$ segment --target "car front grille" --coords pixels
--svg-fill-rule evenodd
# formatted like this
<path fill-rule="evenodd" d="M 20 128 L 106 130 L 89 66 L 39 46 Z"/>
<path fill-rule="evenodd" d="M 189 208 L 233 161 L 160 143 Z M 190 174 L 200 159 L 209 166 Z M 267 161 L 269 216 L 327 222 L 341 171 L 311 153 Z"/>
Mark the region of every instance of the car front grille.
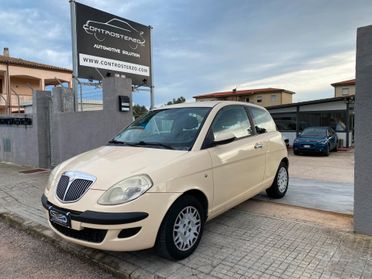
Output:
<path fill-rule="evenodd" d="M 85 228 L 81 230 L 75 230 L 59 225 L 55 223 L 51 222 L 52 226 L 59 232 L 65 236 L 77 239 L 89 242 L 97 243 L 101 243 L 104 239 L 107 233 L 107 230 L 97 229 Z"/>
<path fill-rule="evenodd" d="M 65 172 L 61 177 L 58 183 L 56 190 L 56 194 L 60 201 L 65 202 L 73 202 L 79 200 L 86 192 L 89 188 L 95 181 L 95 177 L 80 173 L 74 172 Z"/>
<path fill-rule="evenodd" d="M 61 200 L 65 199 L 64 198 L 65 193 L 69 183 L 69 177 L 65 175 L 62 175 L 58 183 L 56 191 L 57 197 Z"/>

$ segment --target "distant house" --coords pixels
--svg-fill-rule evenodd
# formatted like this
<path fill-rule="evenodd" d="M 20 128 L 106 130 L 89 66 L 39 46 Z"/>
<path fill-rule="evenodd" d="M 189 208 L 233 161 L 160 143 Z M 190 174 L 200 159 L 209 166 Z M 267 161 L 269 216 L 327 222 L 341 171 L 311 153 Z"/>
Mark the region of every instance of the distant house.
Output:
<path fill-rule="evenodd" d="M 259 89 L 253 89 L 237 90 L 235 89 L 231 91 L 217 92 L 200 95 L 192 97 L 199 101 L 222 100 L 229 100 L 247 102 L 259 105 L 265 107 L 277 105 L 288 104 L 292 103 L 292 97 L 295 92 L 283 89 L 277 88 L 261 88 Z"/>
<path fill-rule="evenodd" d="M 44 90 L 48 86 L 54 86 L 62 84 L 67 87 L 71 87 L 72 81 L 72 71 L 69 69 L 39 63 L 16 58 L 9 56 L 9 48 L 4 48 L 3 55 L 0 55 L 0 113 L 8 113 L 23 112 L 25 107 L 30 105 L 32 102 L 32 90 Z"/>
<path fill-rule="evenodd" d="M 338 82 L 331 84 L 334 88 L 334 97 L 340 97 L 351 96 L 355 95 L 355 83 L 356 85 L 355 79 L 351 79 L 353 80 L 347 80 Z"/>

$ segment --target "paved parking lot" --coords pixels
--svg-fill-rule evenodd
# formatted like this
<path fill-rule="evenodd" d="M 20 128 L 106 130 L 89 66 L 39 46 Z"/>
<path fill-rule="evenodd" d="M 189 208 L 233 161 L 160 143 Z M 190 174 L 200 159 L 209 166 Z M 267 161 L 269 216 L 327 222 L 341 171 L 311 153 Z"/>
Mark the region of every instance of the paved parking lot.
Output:
<path fill-rule="evenodd" d="M 269 200 L 273 202 L 294 205 L 346 214 L 353 214 L 354 188 L 354 152 L 353 150 L 344 152 L 332 152 L 329 157 L 319 156 L 295 156 L 291 151 L 289 156 L 290 164 L 289 172 L 290 176 L 288 193 L 283 199 L 277 200 L 270 200 L 264 192 L 256 197 L 261 200 Z"/>
<path fill-rule="evenodd" d="M 283 205 L 277 205 L 253 200 L 244 203 L 209 222 L 206 227 L 200 246 L 192 256 L 179 262 L 172 262 L 158 257 L 150 250 L 127 253 L 101 252 L 89 249 L 83 249 L 89 257 L 110 264 L 116 258 L 121 264 L 115 263 L 114 268 L 126 270 L 125 276 L 133 276 L 144 270 L 148 276 L 159 278 L 276 278 L 372 278 L 372 237 L 356 235 L 349 231 L 330 227 L 326 223 L 322 224 L 285 217 L 296 211 L 295 209 L 285 212 Z M 43 231 L 48 231 L 44 214 L 40 204 L 40 196 L 47 179 L 48 173 L 24 174 L 18 172 L 24 168 L 12 165 L 0 164 L 0 211 L 20 215 L 25 221 L 24 227 L 43 226 Z M 263 210 L 259 211 L 252 210 L 252 203 L 265 209 L 267 205 L 276 207 L 270 211 Z M 68 243 L 64 246 L 74 246 Z"/>
<path fill-rule="evenodd" d="M 304 155 L 297 156 L 293 155 L 292 151 L 289 151 L 290 169 L 290 173 L 291 177 L 310 179 L 321 181 L 346 183 L 353 184 L 354 182 L 354 150 L 352 149 L 348 151 L 331 152 L 330 156 Z"/>

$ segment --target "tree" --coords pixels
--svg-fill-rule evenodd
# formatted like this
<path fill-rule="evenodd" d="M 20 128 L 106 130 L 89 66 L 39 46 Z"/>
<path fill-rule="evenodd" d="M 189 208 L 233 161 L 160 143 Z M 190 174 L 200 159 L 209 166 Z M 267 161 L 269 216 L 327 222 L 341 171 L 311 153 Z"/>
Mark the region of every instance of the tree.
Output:
<path fill-rule="evenodd" d="M 183 103 L 187 100 L 182 96 L 176 99 L 173 98 L 173 100 L 168 102 L 167 101 L 167 105 L 177 104 L 182 103 Z"/>
<path fill-rule="evenodd" d="M 148 110 L 145 106 L 141 106 L 137 104 L 136 104 L 134 105 L 133 106 L 133 115 L 135 118 L 136 119 L 141 116 L 148 112 Z"/>

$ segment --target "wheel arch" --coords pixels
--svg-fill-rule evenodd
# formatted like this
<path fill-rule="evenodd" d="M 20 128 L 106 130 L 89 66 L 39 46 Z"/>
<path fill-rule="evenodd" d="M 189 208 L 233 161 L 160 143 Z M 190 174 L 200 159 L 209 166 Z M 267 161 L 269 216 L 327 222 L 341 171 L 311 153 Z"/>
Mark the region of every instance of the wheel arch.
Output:
<path fill-rule="evenodd" d="M 209 204 L 207 196 L 206 197 L 205 193 L 198 189 L 192 189 L 183 193 L 179 198 L 186 195 L 190 195 L 194 197 L 199 200 L 199 201 L 202 205 L 202 206 L 204 210 L 206 220 L 208 216 L 208 210 Z"/>
<path fill-rule="evenodd" d="M 288 168 L 289 164 L 289 159 L 286 157 L 284 157 L 280 162 L 280 163 L 284 162 Z"/>

